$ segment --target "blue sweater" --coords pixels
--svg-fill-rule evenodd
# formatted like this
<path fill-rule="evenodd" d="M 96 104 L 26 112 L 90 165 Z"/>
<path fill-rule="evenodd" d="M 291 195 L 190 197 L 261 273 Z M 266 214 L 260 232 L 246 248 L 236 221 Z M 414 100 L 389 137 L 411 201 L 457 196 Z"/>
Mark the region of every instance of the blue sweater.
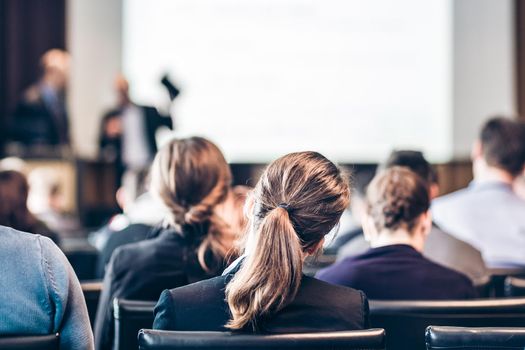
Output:
<path fill-rule="evenodd" d="M 20 232 L 4 226 L 0 226 L 0 331 L 0 335 L 40 335 L 60 333 L 60 349 L 93 349 L 93 338 L 86 306 L 79 282 L 72 268 L 67 259 L 57 246 L 49 239 L 43 236 Z"/>

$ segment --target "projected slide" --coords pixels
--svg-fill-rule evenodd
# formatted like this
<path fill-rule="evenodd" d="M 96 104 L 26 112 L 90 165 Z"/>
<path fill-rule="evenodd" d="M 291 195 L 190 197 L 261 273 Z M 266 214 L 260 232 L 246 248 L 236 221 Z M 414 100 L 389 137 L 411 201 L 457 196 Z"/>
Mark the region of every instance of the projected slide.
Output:
<path fill-rule="evenodd" d="M 158 81 L 166 71 L 183 91 L 172 108 L 178 136 L 199 135 L 208 137 L 220 145 L 230 162 L 267 162 L 287 152 L 302 150 L 317 150 L 340 162 L 364 162 L 381 161 L 393 147 L 410 147 L 424 150 L 432 160 L 447 160 L 451 155 L 451 0 L 446 0 L 248 0 L 124 0 L 124 69 L 132 84 L 132 96 L 139 103 L 162 103 L 167 97 Z"/>

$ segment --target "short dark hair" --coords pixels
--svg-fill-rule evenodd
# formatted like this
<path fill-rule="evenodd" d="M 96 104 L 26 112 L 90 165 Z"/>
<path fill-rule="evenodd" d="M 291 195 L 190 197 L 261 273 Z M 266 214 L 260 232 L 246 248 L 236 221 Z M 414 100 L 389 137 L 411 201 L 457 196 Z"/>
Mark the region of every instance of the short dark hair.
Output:
<path fill-rule="evenodd" d="M 525 164 L 525 123 L 508 118 L 498 116 L 490 119 L 482 127 L 480 135 L 480 139 L 483 156 L 488 165 L 502 169 L 515 176 L 519 175 L 523 171 Z"/>
<path fill-rule="evenodd" d="M 407 168 L 418 175 L 430 185 L 438 182 L 437 173 L 433 167 L 425 158 L 422 152 L 413 150 L 394 150 L 381 167 L 381 169 L 386 169 L 398 166 Z"/>

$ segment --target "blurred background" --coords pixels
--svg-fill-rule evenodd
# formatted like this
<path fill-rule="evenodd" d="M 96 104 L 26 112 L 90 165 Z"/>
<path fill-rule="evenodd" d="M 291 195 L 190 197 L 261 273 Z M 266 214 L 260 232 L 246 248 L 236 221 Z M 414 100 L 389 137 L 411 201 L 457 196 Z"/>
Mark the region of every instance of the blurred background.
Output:
<path fill-rule="evenodd" d="M 443 193 L 463 187 L 472 179 L 469 151 L 483 121 L 494 114 L 517 116 L 525 113 L 525 4 L 519 0 L 396 0 L 256 0 L 248 2 L 239 0 L 0 0 L 0 107 L 1 155 L 4 168 L 16 168 L 28 175 L 32 190 L 28 203 L 37 213 L 52 207 L 71 218 L 72 235 L 82 237 L 107 222 L 140 194 L 148 155 L 171 136 L 203 135 L 219 145 L 232 165 L 236 184 L 253 185 L 262 166 L 284 153 L 299 150 L 317 150 L 353 170 L 372 169 L 393 149 L 419 149 L 437 166 Z M 159 122 L 153 126 L 147 125 L 142 147 L 132 142 L 134 160 L 119 148 L 127 142 L 115 117 L 129 100 L 144 108 L 143 113 L 154 113 Z M 53 133 L 47 132 L 31 102 L 40 99 L 54 117 Z M 120 195 L 117 190 L 130 181 L 135 185 Z M 123 176 L 132 169 L 131 181 Z"/>

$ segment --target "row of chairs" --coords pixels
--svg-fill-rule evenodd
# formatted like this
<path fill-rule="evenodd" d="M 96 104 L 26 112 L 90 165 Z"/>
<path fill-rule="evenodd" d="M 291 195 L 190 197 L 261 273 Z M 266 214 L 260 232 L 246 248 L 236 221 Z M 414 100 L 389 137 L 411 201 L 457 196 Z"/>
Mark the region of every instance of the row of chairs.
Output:
<path fill-rule="evenodd" d="M 381 350 L 390 349 L 384 329 L 372 329 L 356 331 L 320 333 L 269 335 L 247 335 L 216 332 L 183 332 L 161 331 L 142 329 L 138 335 L 138 350 L 188 350 L 271 349 L 334 350 Z M 468 350 L 523 350 L 525 346 L 525 328 L 475 328 L 430 326 L 425 330 L 425 350 L 455 350 L 459 349 Z M 59 350 L 59 334 L 53 335 L 17 337 L 6 337 L 0 338 L 0 348 L 6 350 Z"/>
<path fill-rule="evenodd" d="M 370 319 L 372 328 L 386 329 L 387 349 L 392 350 L 412 350 L 425 349 L 425 340 L 423 335 L 427 327 L 433 325 L 471 327 L 525 327 L 525 298 L 517 298 L 513 299 L 491 299 L 464 301 L 370 301 Z M 133 349 L 138 347 L 136 335 L 140 329 L 150 329 L 153 322 L 153 314 L 154 302 L 122 300 L 116 299 L 114 303 L 115 331 L 114 349 Z"/>

